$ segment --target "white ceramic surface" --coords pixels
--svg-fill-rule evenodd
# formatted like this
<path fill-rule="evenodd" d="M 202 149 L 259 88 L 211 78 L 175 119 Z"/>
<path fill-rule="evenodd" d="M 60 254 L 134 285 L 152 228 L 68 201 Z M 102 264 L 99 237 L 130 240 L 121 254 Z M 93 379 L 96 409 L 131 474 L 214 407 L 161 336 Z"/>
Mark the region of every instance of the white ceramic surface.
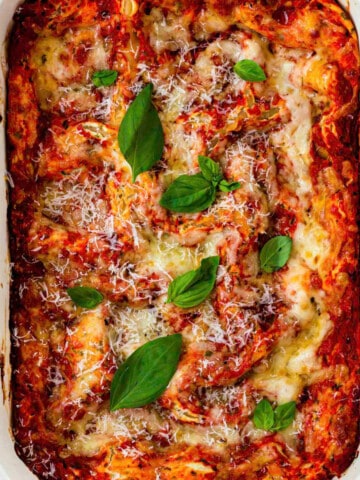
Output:
<path fill-rule="evenodd" d="M 0 480 L 32 480 L 36 478 L 25 466 L 16 455 L 14 449 L 10 433 L 9 382 L 10 371 L 9 360 L 8 303 L 9 263 L 7 246 L 6 211 L 6 176 L 4 123 L 5 111 L 5 85 L 4 80 L 6 71 L 5 54 L 5 41 L 13 13 L 19 1 L 15 0 L 0 0 L 0 61 L 1 65 L 0 72 L 0 114 L 2 118 L 0 125 L 0 239 L 3 239 L 0 243 L 0 354 L 3 353 L 5 357 L 5 392 L 0 394 Z M 360 0 L 341 0 L 345 7 L 349 9 L 360 31 Z M 341 480 L 360 480 L 360 456 L 352 465 Z"/>

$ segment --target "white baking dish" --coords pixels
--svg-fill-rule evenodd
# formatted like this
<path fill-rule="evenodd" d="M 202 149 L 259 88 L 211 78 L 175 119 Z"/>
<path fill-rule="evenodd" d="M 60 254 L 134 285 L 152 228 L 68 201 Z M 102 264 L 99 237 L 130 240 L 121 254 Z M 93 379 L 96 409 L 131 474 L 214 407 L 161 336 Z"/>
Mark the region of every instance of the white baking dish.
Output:
<path fill-rule="evenodd" d="M 0 480 L 30 480 L 36 478 L 16 455 L 14 449 L 10 431 L 9 381 L 10 377 L 9 353 L 10 347 L 8 324 L 9 314 L 8 303 L 9 268 L 10 268 L 7 248 L 6 211 L 6 174 L 5 151 L 5 127 L 4 123 L 5 113 L 5 76 L 6 72 L 5 51 L 5 41 L 15 8 L 21 2 L 18 0 L 0 0 L 0 59 L 1 63 L 0 76 L 0 114 L 2 118 L 0 125 L 0 236 L 1 240 L 0 247 L 0 365 L 2 357 L 4 361 L 4 383 L 2 392 L 0 396 Z M 360 33 L 360 0 L 340 0 L 351 13 Z M 360 455 L 342 478 L 342 480 L 360 480 Z"/>

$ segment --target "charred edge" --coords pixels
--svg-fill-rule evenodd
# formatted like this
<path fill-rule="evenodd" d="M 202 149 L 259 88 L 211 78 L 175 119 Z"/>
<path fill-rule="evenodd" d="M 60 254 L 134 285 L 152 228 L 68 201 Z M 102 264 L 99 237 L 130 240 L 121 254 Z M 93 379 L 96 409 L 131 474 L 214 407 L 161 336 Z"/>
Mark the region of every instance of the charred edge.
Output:
<path fill-rule="evenodd" d="M 5 404 L 6 393 L 5 384 L 5 379 L 4 381 L 5 373 L 5 356 L 3 352 L 3 350 L 0 354 L 0 376 L 1 386 L 3 398 L 3 404 Z"/>

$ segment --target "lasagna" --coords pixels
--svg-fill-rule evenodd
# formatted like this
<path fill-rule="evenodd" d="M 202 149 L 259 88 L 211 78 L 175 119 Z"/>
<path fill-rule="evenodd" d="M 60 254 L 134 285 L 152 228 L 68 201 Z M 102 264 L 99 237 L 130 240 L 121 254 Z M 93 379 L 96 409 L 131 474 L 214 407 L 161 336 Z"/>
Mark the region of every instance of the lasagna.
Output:
<path fill-rule="evenodd" d="M 358 158 L 357 145 L 359 61 L 358 39 L 352 21 L 334 0 L 27 0 L 17 9 L 9 42 L 7 123 L 12 277 L 11 298 L 13 431 L 17 453 L 39 479 L 154 480 L 190 479 L 247 480 L 326 480 L 342 474 L 354 459 L 359 438 L 358 243 L 356 219 L 358 203 Z"/>

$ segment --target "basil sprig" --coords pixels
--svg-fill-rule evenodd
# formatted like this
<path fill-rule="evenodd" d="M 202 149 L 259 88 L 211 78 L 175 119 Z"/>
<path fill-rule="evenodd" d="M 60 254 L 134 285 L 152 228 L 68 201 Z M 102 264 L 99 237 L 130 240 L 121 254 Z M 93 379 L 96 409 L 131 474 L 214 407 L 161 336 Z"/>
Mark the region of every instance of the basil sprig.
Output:
<path fill-rule="evenodd" d="M 106 70 L 100 70 L 96 72 L 92 75 L 92 80 L 93 84 L 97 87 L 108 86 L 110 86 L 116 82 L 118 76 L 118 72 L 114 70 L 108 70 L 104 69 Z"/>
<path fill-rule="evenodd" d="M 278 431 L 287 428 L 293 421 L 295 417 L 296 407 L 296 402 L 293 401 L 280 405 L 273 409 L 270 403 L 267 399 L 262 399 L 257 405 L 254 411 L 253 421 L 256 427 L 263 430 L 272 431 Z"/>
<path fill-rule="evenodd" d="M 261 250 L 260 255 L 260 264 L 261 268 L 264 272 L 271 273 L 278 270 L 284 266 L 287 262 L 290 256 L 292 247 L 292 239 L 287 236 L 276 236 L 267 241 Z"/>
<path fill-rule="evenodd" d="M 193 175 L 181 175 L 172 183 L 162 196 L 160 200 L 160 205 L 169 210 L 180 213 L 196 213 L 204 210 L 213 204 L 215 200 L 217 188 L 224 192 L 229 192 L 239 188 L 241 186 L 239 182 L 229 182 L 224 179 L 219 165 L 210 158 L 203 156 L 198 157 L 201 173 Z"/>
<path fill-rule="evenodd" d="M 174 279 L 169 285 L 167 303 L 173 303 L 177 306 L 183 308 L 189 308 L 198 305 L 206 299 L 213 289 L 215 284 L 217 271 L 219 264 L 219 256 L 214 256 L 203 259 L 199 268 L 195 270 L 192 270 Z"/>
<path fill-rule="evenodd" d="M 247 59 L 243 59 L 235 64 L 233 68 L 234 71 L 238 76 L 244 80 L 252 82 L 261 82 L 267 79 L 264 71 L 260 65 L 254 61 Z"/>
<path fill-rule="evenodd" d="M 81 286 L 69 288 L 68 287 L 67 292 L 74 303 L 78 306 L 85 308 L 90 308 L 88 309 L 94 308 L 102 302 L 104 297 L 99 291 L 91 287 Z"/>
<path fill-rule="evenodd" d="M 120 149 L 132 169 L 132 180 L 135 181 L 137 176 L 141 173 L 150 169 L 161 158 L 164 146 L 164 135 L 160 119 L 157 111 L 151 101 L 153 85 L 150 83 L 139 93 L 128 109 L 119 128 L 118 139 Z"/>
<path fill-rule="evenodd" d="M 114 411 L 121 408 L 135 408 L 144 406 L 156 400 L 165 390 L 177 368 L 181 351 L 182 339 L 181 334 L 174 334 L 174 335 L 158 338 L 143 345 L 130 355 L 124 363 L 117 370 L 112 381 L 110 392 L 110 410 Z"/>

